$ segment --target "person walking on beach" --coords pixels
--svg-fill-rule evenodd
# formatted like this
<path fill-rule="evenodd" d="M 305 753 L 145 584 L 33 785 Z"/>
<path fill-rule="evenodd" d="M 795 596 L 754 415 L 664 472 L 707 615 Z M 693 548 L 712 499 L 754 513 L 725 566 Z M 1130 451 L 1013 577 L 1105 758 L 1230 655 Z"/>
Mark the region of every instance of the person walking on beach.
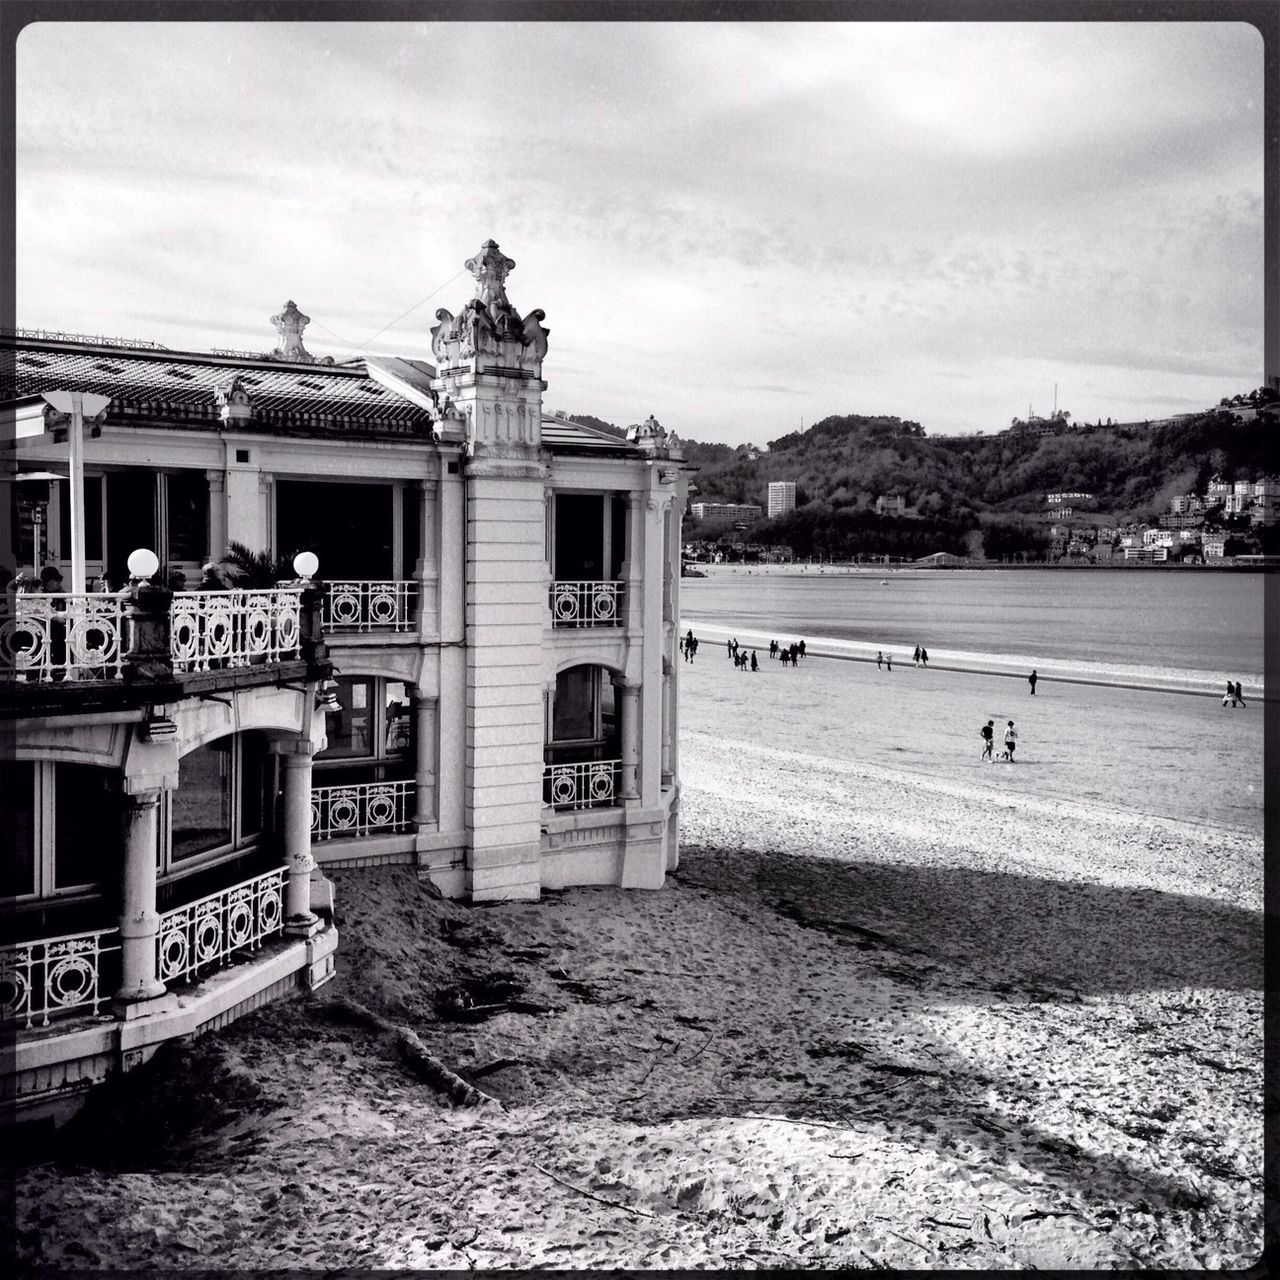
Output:
<path fill-rule="evenodd" d="M 799 642 L 797 647 L 799 655 L 801 658 L 805 657 L 806 647 L 803 637 Z"/>
<path fill-rule="evenodd" d="M 732 640 L 726 640 L 726 648 L 728 656 L 733 657 L 733 645 Z"/>
<path fill-rule="evenodd" d="M 1247 706 L 1244 699 L 1241 684 L 1238 680 L 1234 685 L 1234 697 L 1242 707 Z"/>
<path fill-rule="evenodd" d="M 769 655 L 770 659 L 775 659 L 777 655 L 778 643 L 775 639 L 771 639 L 769 650 Z"/>
<path fill-rule="evenodd" d="M 1005 756 L 1010 763 L 1015 762 L 1014 754 L 1016 749 L 1017 735 L 1014 726 L 1014 722 L 1010 719 L 1004 735 Z"/>
<path fill-rule="evenodd" d="M 750 657 L 750 668 L 753 673 L 758 672 L 758 663 L 756 650 L 752 649 Z"/>
<path fill-rule="evenodd" d="M 922 646 L 920 651 L 921 657 L 921 662 L 924 667 L 927 667 L 928 663 L 928 656 L 927 649 Z"/>
<path fill-rule="evenodd" d="M 1031 696 L 1035 696 L 1037 679 L 1038 678 L 1036 669 L 1033 669 L 1028 678 Z"/>
<path fill-rule="evenodd" d="M 877 668 L 882 670 L 883 656 L 882 651 L 878 651 L 876 657 Z"/>
<path fill-rule="evenodd" d="M 920 665 L 921 650 L 920 646 L 917 644 L 914 649 L 913 657 L 913 661 L 916 666 Z"/>
<path fill-rule="evenodd" d="M 892 655 L 888 654 L 885 659 L 886 665 L 886 670 L 891 672 L 892 668 Z"/>
<path fill-rule="evenodd" d="M 696 656 L 699 643 L 698 638 L 694 637 L 688 641 L 689 660 L 691 663 Z"/>
<path fill-rule="evenodd" d="M 990 719 L 979 731 L 984 741 L 981 759 L 994 762 L 993 750 L 994 734 L 994 721 Z"/>
<path fill-rule="evenodd" d="M 1226 685 L 1226 692 L 1223 697 L 1222 706 L 1227 706 L 1229 700 L 1232 707 L 1236 707 L 1236 702 L 1234 686 L 1232 682 L 1228 681 Z"/>

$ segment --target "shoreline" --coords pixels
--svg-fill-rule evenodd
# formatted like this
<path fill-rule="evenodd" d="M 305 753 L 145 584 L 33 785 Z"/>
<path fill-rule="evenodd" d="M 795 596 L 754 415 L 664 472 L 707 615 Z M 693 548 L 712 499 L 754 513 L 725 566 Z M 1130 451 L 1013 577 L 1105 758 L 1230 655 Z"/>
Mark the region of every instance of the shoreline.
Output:
<path fill-rule="evenodd" d="M 1189 674 L 1186 680 L 1104 673 L 1081 670 L 1059 660 L 1038 658 L 1004 659 L 997 655 L 973 655 L 956 651 L 937 650 L 939 661 L 932 652 L 926 670 L 1016 679 L 1025 682 L 1031 668 L 1036 668 L 1041 684 L 1065 684 L 1221 699 L 1223 681 L 1210 685 L 1208 678 Z M 721 643 L 736 636 L 744 647 L 767 651 L 760 661 L 768 661 L 767 650 L 771 639 L 779 638 L 754 629 L 729 627 L 685 614 L 680 618 L 679 635 L 691 629 L 699 639 L 707 637 Z M 875 652 L 887 646 L 830 637 L 805 635 L 806 654 L 848 662 L 875 663 Z M 1246 704 L 1254 701 L 1265 703 L 1276 701 L 1276 696 L 1267 697 L 1261 684 L 1250 678 L 1242 680 Z M 909 654 L 894 655 L 901 669 L 917 669 Z"/>

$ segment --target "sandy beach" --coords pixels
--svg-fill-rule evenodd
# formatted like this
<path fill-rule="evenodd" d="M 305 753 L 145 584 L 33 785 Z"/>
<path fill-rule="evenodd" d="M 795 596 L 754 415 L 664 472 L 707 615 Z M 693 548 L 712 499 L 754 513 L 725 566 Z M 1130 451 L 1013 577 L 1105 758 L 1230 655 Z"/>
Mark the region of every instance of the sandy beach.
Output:
<path fill-rule="evenodd" d="M 808 658 L 794 671 L 761 655 L 760 673 L 737 672 L 719 644 L 681 667 L 682 863 L 660 893 L 573 889 L 530 903 L 473 908 L 437 899 L 406 869 L 337 873 L 341 975 L 313 1000 L 282 1003 L 161 1058 L 101 1097 L 62 1156 L 18 1174 L 18 1257 L 30 1268 L 753 1268 L 1245 1267 L 1259 1256 L 1262 1226 L 1262 712 L 1203 697 L 1042 681 L 1035 696 L 1012 677 Z M 377 1034 L 333 1019 L 336 1003 L 355 1000 L 416 1031 L 430 1051 L 504 1105 L 457 1109 L 412 1074 Z M 1020 728 L 1017 765 L 981 763 L 978 727 L 988 718 Z M 509 1009 L 468 1022 L 458 989 Z"/>

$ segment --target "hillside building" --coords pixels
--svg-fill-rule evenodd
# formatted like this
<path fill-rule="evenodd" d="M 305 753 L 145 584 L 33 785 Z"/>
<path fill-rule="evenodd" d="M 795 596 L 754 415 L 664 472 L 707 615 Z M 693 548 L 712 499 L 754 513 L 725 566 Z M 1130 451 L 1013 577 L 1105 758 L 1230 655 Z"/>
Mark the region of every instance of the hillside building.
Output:
<path fill-rule="evenodd" d="M 896 494 L 878 496 L 875 502 L 875 508 L 878 515 L 903 516 L 906 510 L 905 500 Z"/>
<path fill-rule="evenodd" d="M 738 504 L 728 503 L 698 502 L 691 505 L 690 510 L 694 518 L 699 520 L 712 519 L 730 519 L 740 521 L 752 522 L 761 519 L 764 509 L 758 504 Z"/>
<path fill-rule="evenodd" d="M 619 438 L 543 415 L 544 312 L 517 313 L 504 288 L 512 263 L 491 240 L 468 262 L 476 292 L 456 316 L 441 310 L 430 337 L 433 359 L 316 360 L 302 344 L 307 319 L 291 301 L 272 319 L 281 341 L 268 355 L 169 351 L 157 345 L 16 332 L 0 339 L 0 415 L 16 445 L 0 493 L 15 519 L 0 521 L 0 565 L 59 569 L 40 592 L 7 592 L 0 620 L 0 712 L 12 750 L 0 764 L 5 806 L 1 1017 L 15 1038 L 0 1083 L 21 1117 L 64 1114 L 92 1082 L 146 1060 L 162 1042 L 219 1025 L 287 990 L 319 986 L 333 974 L 337 940 L 327 868 L 406 863 L 448 895 L 480 900 L 536 899 L 543 890 L 590 883 L 657 889 L 678 860 L 677 630 L 681 520 L 688 484 L 677 440 L 652 418 Z M 221 562 L 230 541 L 269 553 L 265 582 L 228 582 Z M 83 511 L 71 510 L 68 481 L 23 481 L 33 471 L 65 475 L 83 465 Z M 272 556 L 284 556 L 285 579 L 269 571 Z"/>
<path fill-rule="evenodd" d="M 795 509 L 796 503 L 796 484 L 792 481 L 778 481 L 768 483 L 767 512 L 769 518 L 775 518 Z"/>

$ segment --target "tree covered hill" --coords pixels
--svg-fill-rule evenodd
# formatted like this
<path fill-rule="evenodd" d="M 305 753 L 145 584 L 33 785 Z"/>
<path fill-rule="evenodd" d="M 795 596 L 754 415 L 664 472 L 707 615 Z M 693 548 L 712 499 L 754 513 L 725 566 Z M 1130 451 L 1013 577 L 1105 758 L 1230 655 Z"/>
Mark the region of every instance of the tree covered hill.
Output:
<path fill-rule="evenodd" d="M 1228 410 L 1217 409 L 1189 418 L 1153 426 L 1074 427 L 1053 432 L 1010 431 L 990 436 L 928 437 L 920 424 L 888 416 L 836 415 L 770 442 L 767 451 L 686 444 L 686 455 L 700 467 L 696 482 L 700 497 L 707 501 L 761 502 L 771 480 L 795 480 L 798 506 L 815 503 L 833 513 L 865 510 L 881 494 L 898 494 L 919 517 L 953 518 L 964 513 L 1042 511 L 1046 492 L 1079 491 L 1095 494 L 1095 508 L 1137 518 L 1164 508 L 1172 494 L 1203 490 L 1210 475 L 1218 472 L 1224 479 L 1255 478 L 1274 465 L 1275 409 L 1265 409 L 1250 421 Z"/>

